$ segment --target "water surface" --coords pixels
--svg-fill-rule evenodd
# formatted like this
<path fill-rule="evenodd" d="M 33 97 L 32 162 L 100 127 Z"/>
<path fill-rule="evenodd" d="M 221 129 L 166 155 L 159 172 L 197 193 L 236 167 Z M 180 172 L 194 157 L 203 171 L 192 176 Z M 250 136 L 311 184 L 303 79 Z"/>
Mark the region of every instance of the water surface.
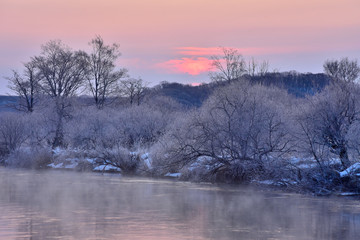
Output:
<path fill-rule="evenodd" d="M 44 171 L 40 172 L 4 169 L 0 169 L 0 239 L 119 239 L 126 240 L 149 239 L 160 240 L 195 239 L 315 239 L 357 239 L 360 234 L 360 201 L 338 198 L 319 198 L 300 195 L 258 190 L 245 187 L 227 186 L 217 186 L 209 184 L 197 184 L 172 181 L 122 177 L 118 175 L 105 175 L 93 173 L 84 173 L 53 171 Z"/>

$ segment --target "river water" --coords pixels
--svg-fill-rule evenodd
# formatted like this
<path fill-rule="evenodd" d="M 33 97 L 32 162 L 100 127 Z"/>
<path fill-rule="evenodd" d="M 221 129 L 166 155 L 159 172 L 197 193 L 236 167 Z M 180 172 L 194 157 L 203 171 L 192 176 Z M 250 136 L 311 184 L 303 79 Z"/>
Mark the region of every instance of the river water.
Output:
<path fill-rule="evenodd" d="M 180 182 L 176 181 L 121 177 L 120 175 L 53 171 L 43 171 L 39 172 L 5 169 L 0 169 L 0 239 L 90 239 L 155 240 L 214 239 L 218 240 L 237 239 L 357 239 L 360 235 L 360 202 L 352 199 L 314 197 L 255 189 L 242 186 L 221 186 Z"/>

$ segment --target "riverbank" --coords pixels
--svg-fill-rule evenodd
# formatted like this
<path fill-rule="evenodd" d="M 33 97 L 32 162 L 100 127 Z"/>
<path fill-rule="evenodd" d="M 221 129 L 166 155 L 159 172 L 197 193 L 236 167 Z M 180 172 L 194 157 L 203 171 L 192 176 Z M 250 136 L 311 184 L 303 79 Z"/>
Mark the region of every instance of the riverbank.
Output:
<path fill-rule="evenodd" d="M 212 158 L 205 156 L 198 157 L 197 160 L 181 167 L 170 167 L 157 164 L 149 152 L 128 152 L 124 151 L 108 158 L 106 154 L 100 155 L 96 152 L 73 149 L 68 149 L 56 148 L 50 151 L 43 149 L 28 149 L 24 148 L 6 160 L 7 167 L 38 169 L 68 170 L 82 172 L 95 172 L 121 174 L 124 176 L 137 176 L 167 179 L 176 179 L 181 181 L 196 182 L 223 183 L 231 185 L 234 184 L 245 184 L 259 187 L 263 189 L 274 189 L 286 192 L 294 192 L 319 196 L 355 196 L 359 195 L 359 180 L 360 164 L 355 163 L 348 168 L 342 171 L 335 170 L 339 164 L 339 159 L 332 159 L 329 163 L 328 167 L 319 168 L 318 164 L 310 159 L 301 159 L 293 157 L 279 160 L 272 159 L 271 164 L 278 167 L 272 167 L 262 172 L 262 174 L 251 174 L 251 168 L 244 168 L 250 170 L 241 174 L 245 178 L 237 179 L 233 178 L 224 166 L 212 164 Z M 261 172 L 257 168 L 257 172 Z"/>
<path fill-rule="evenodd" d="M 318 165 L 310 159 L 304 159 L 292 158 L 288 160 L 293 168 L 297 170 L 297 174 L 292 176 L 278 171 L 279 175 L 272 177 L 268 175 L 260 176 L 239 182 L 232 181 L 223 177 L 217 177 L 211 176 L 213 171 L 210 167 L 206 165 L 207 157 L 199 157 L 196 162 L 181 169 L 181 171 L 160 171 L 153 166 L 153 160 L 149 153 L 144 153 L 130 152 L 129 155 L 135 161 L 137 161 L 136 167 L 136 171 L 130 172 L 123 171 L 120 164 L 93 157 L 89 154 L 85 157 L 78 151 L 74 150 L 70 152 L 67 150 L 57 148 L 53 150 L 53 163 L 47 164 L 46 168 L 61 170 L 87 171 L 120 174 L 127 176 L 137 176 L 150 177 L 160 179 L 174 179 L 182 181 L 195 182 L 203 182 L 232 185 L 237 184 L 244 184 L 258 187 L 261 189 L 280 190 L 286 192 L 294 192 L 319 196 L 342 196 L 346 197 L 353 196 L 359 196 L 360 193 L 357 187 L 360 168 L 360 164 L 356 163 L 352 165 L 347 169 L 340 171 L 329 170 L 325 172 L 326 176 L 320 175 Z M 339 163 L 339 160 L 334 159 L 330 162 L 333 166 Z M 319 183 L 319 179 L 323 181 Z"/>

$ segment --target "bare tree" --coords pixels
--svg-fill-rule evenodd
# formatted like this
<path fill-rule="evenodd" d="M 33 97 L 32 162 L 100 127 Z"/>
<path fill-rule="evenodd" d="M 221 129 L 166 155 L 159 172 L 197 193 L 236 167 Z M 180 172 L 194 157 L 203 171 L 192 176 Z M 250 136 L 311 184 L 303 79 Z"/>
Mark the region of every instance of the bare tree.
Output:
<path fill-rule="evenodd" d="M 335 80 L 349 82 L 354 82 L 359 77 L 360 71 L 360 67 L 357 61 L 358 60 L 350 60 L 347 58 L 343 58 L 340 60 L 328 60 L 324 63 L 323 68 L 324 66 L 324 72 Z"/>
<path fill-rule="evenodd" d="M 350 166 L 351 163 L 349 157 L 350 146 L 348 134 L 350 130 L 355 124 L 359 123 L 360 117 L 360 104 L 358 98 L 360 91 L 359 87 L 355 83 L 349 82 L 334 82 L 321 92 L 309 99 L 309 104 L 301 122 L 303 133 L 307 138 L 308 145 L 315 159 L 319 164 L 322 160 L 319 156 L 324 155 L 324 146 L 331 153 L 338 156 L 344 169 Z M 314 150 L 316 147 L 318 150 Z"/>
<path fill-rule="evenodd" d="M 138 105 L 140 105 L 142 99 L 144 96 L 146 88 L 147 89 L 146 85 L 141 78 L 136 79 L 134 78 L 124 80 L 120 81 L 120 92 L 123 97 L 127 97 L 128 98 L 131 105 L 135 103 Z"/>
<path fill-rule="evenodd" d="M 87 66 L 87 54 L 82 51 L 72 51 L 60 41 L 50 41 L 42 46 L 42 52 L 40 56 L 36 56 L 32 58 L 32 62 L 39 72 L 39 81 L 42 91 L 49 96 L 54 98 L 59 97 L 69 97 L 75 95 L 86 79 L 88 71 Z"/>
<path fill-rule="evenodd" d="M 89 44 L 92 46 L 93 50 L 89 56 L 88 61 L 90 73 L 88 81 L 88 85 L 91 93 L 93 96 L 95 103 L 98 108 L 102 108 L 109 96 L 113 95 L 116 91 L 117 84 L 120 79 L 126 75 L 127 70 L 123 69 L 115 70 L 115 62 L 121 54 L 119 51 L 119 44 L 105 45 L 103 40 L 100 36 L 96 36 Z"/>
<path fill-rule="evenodd" d="M 232 84 L 223 88 L 215 90 L 212 96 L 204 103 L 199 112 L 195 112 L 186 120 L 180 119 L 181 125 L 175 125 L 165 136 L 163 149 L 167 149 L 167 155 L 169 159 L 168 165 L 174 164 L 181 167 L 195 162 L 200 156 L 208 158 L 206 163 L 211 175 L 225 175 L 234 180 L 245 180 L 264 169 L 270 159 L 278 159 L 290 150 L 290 139 L 285 126 L 281 109 L 275 106 L 276 98 L 282 94 L 280 90 L 274 93 L 264 87 L 258 86 L 252 87 L 250 83 L 246 82 Z M 267 101 L 263 100 L 266 95 Z"/>
<path fill-rule="evenodd" d="M 212 67 L 216 70 L 209 73 L 211 80 L 217 82 L 225 81 L 229 81 L 240 78 L 246 71 L 246 63 L 241 54 L 236 49 L 232 48 L 222 48 L 224 56 L 212 56 Z"/>
<path fill-rule="evenodd" d="M 255 60 L 254 58 L 250 58 L 252 59 L 248 61 L 247 74 L 251 75 L 249 76 L 254 76 L 258 75 L 259 76 L 263 76 L 269 72 L 269 63 L 268 61 L 264 61 L 260 63 Z"/>
<path fill-rule="evenodd" d="M 24 120 L 23 116 L 18 113 L 7 113 L 0 116 L 0 146 L 2 145 L 8 153 L 10 153 L 14 151 L 20 147 L 25 141 L 27 139 L 28 135 L 26 131 L 25 118 Z"/>
<path fill-rule="evenodd" d="M 299 107 L 295 111 L 295 123 L 292 129 L 293 134 L 296 139 L 297 143 L 297 147 L 298 153 L 303 154 L 303 156 L 307 157 L 309 156 L 314 159 L 318 166 L 321 172 L 324 173 L 325 167 L 329 165 L 331 157 L 331 152 L 328 146 L 324 140 L 321 128 L 319 125 L 321 122 L 318 118 L 319 116 L 314 109 L 314 105 L 307 100 L 304 99 L 305 103 L 298 102 Z"/>
<path fill-rule="evenodd" d="M 9 88 L 16 93 L 19 97 L 19 101 L 17 109 L 23 111 L 29 112 L 33 112 L 36 103 L 38 99 L 37 99 L 39 88 L 39 82 L 38 84 L 39 78 L 38 73 L 35 65 L 32 61 L 28 63 L 24 64 L 25 69 L 23 75 L 21 75 L 17 72 L 13 70 L 13 77 L 8 78 L 9 82 Z"/>
<path fill-rule="evenodd" d="M 40 56 L 36 56 L 32 58 L 32 62 L 38 71 L 39 81 L 41 91 L 55 101 L 56 116 L 57 115 L 55 136 L 52 145 L 55 147 L 63 145 L 64 132 L 63 125 L 63 120 L 69 113 L 65 110 L 69 105 L 68 98 L 77 94 L 78 90 L 82 87 L 87 78 L 88 71 L 87 64 L 87 54 L 82 51 L 73 51 L 59 41 L 51 41 L 42 46 L 42 51 Z"/>
<path fill-rule="evenodd" d="M 269 62 L 266 60 L 265 60 L 259 64 L 257 74 L 261 76 L 263 76 L 267 74 L 268 72 L 269 74 Z M 276 71 L 275 69 L 274 71 Z"/>

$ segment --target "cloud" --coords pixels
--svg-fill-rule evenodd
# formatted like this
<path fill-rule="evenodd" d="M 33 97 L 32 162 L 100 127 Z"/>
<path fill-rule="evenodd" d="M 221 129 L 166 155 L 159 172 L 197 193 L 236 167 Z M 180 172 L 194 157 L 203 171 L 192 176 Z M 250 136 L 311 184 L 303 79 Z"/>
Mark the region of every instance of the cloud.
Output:
<path fill-rule="evenodd" d="M 156 64 L 156 68 L 164 69 L 172 73 L 186 73 L 192 75 L 198 75 L 202 73 L 207 72 L 210 70 L 212 60 L 209 59 L 204 57 L 194 57 L 190 58 L 184 57 L 180 59 L 174 59 L 170 60 L 160 63 Z"/>
<path fill-rule="evenodd" d="M 199 47 L 179 47 L 175 49 L 178 55 L 179 54 L 187 56 L 205 56 L 222 55 L 223 53 L 222 47 L 209 47 L 205 48 Z M 236 49 L 240 54 L 249 56 L 258 55 L 270 52 L 272 51 L 271 49 L 261 48 L 238 48 L 226 47 L 224 48 L 229 48 Z"/>
<path fill-rule="evenodd" d="M 189 84 L 192 86 L 198 86 L 202 85 L 202 83 L 194 82 Z"/>
<path fill-rule="evenodd" d="M 284 54 L 304 52 L 312 52 L 320 49 L 316 46 L 306 46 L 308 47 L 300 46 L 270 46 L 268 47 L 252 47 L 244 48 L 224 47 L 227 48 L 231 48 L 237 50 L 241 55 L 248 56 L 257 56 L 273 54 Z M 199 57 L 201 56 L 209 58 L 215 55 L 223 55 L 222 47 L 205 47 L 207 48 L 199 47 L 179 47 L 175 48 L 176 54 L 184 56 Z"/>
<path fill-rule="evenodd" d="M 178 47 L 180 48 L 176 48 L 177 53 L 182 55 L 191 56 L 209 56 L 222 54 L 222 52 L 221 48 L 217 47 L 202 48 L 200 47 Z"/>
<path fill-rule="evenodd" d="M 184 73 L 195 76 L 211 70 L 211 62 L 212 64 L 211 56 L 218 55 L 224 55 L 223 51 L 221 47 L 179 47 L 175 49 L 175 54 L 179 56 L 173 59 L 155 64 L 155 68 L 165 70 L 169 73 Z M 296 52 L 300 50 L 292 47 L 273 47 L 271 48 L 231 48 L 237 50 L 241 54 L 247 56 L 257 56 L 265 54 L 280 53 L 287 53 Z"/>

